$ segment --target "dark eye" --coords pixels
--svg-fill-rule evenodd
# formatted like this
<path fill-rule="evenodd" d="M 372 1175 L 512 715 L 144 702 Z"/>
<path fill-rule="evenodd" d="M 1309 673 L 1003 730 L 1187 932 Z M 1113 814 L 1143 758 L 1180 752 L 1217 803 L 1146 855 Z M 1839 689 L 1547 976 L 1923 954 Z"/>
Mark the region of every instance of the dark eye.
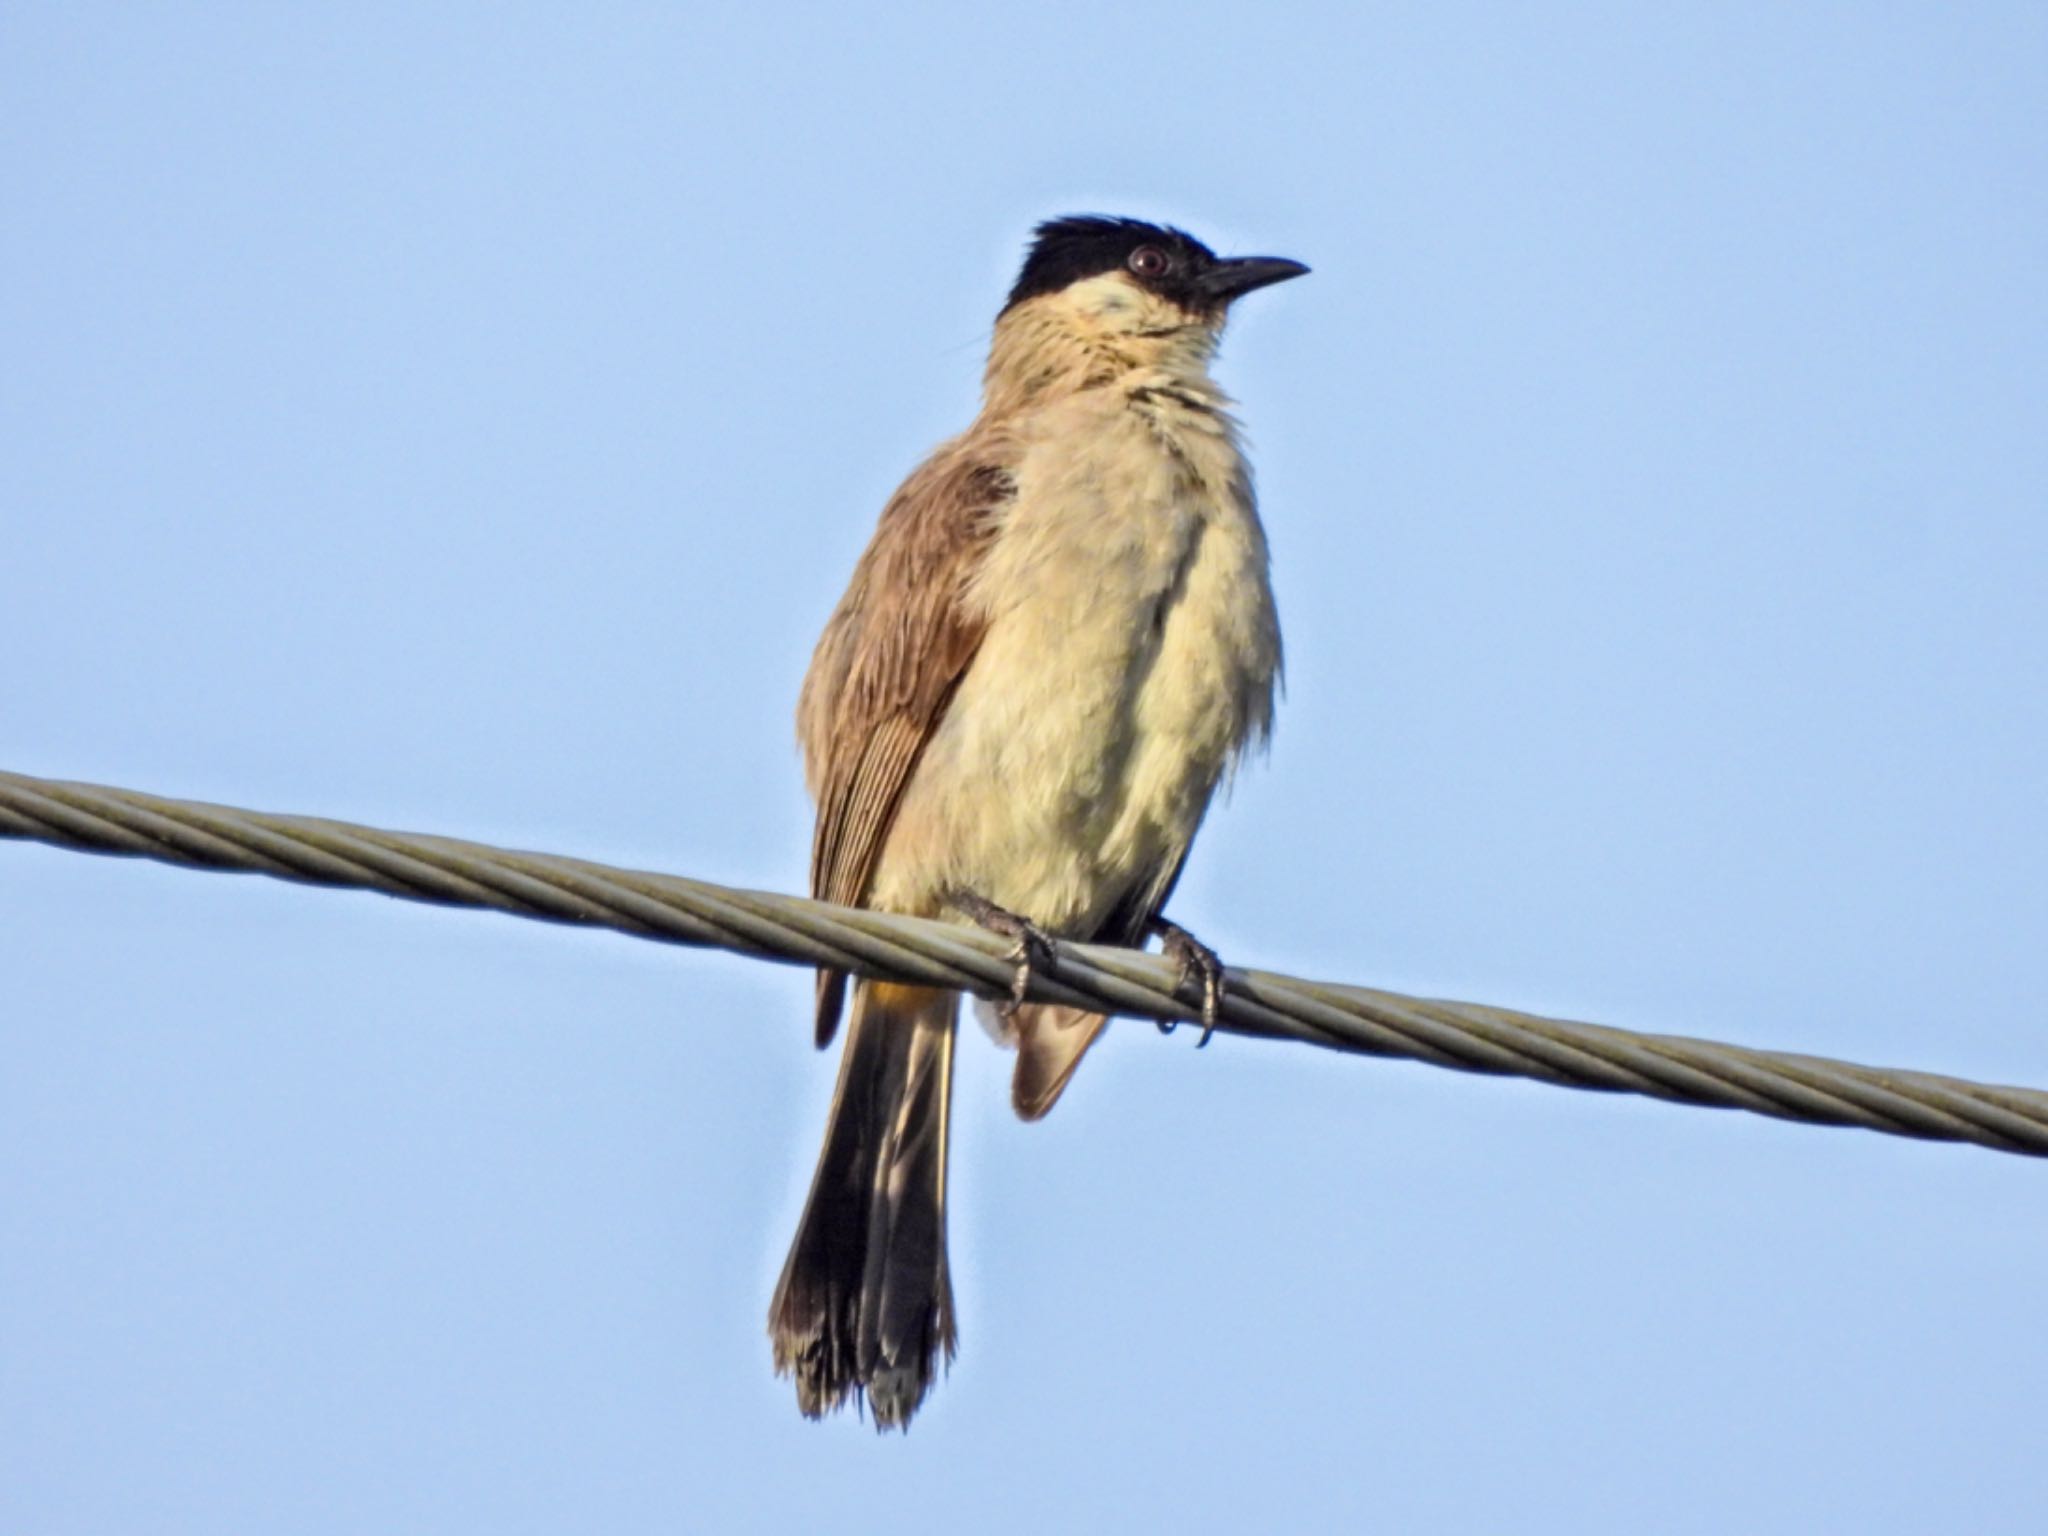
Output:
<path fill-rule="evenodd" d="M 1142 278 L 1153 279 L 1165 275 L 1172 263 L 1167 253 L 1157 247 L 1146 245 L 1135 249 L 1129 257 L 1127 264 L 1131 272 Z"/>

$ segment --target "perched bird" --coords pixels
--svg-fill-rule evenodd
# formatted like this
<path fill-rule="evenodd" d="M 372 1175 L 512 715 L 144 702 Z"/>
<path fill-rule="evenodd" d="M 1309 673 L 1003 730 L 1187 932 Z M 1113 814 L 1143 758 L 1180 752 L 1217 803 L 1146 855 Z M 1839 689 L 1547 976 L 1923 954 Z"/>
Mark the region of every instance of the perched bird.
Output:
<path fill-rule="evenodd" d="M 994 328 L 981 412 L 969 430 L 938 448 L 893 496 L 818 644 L 801 692 L 797 726 L 817 811 L 810 890 L 823 900 L 981 924 L 1017 938 L 1018 988 L 1057 938 L 1134 945 L 1159 932 L 1187 972 L 1200 972 L 1211 1020 L 1220 970 L 1213 955 L 1161 915 L 1213 793 L 1238 754 L 1268 733 L 1282 656 L 1263 534 L 1236 426 L 1209 369 L 1230 304 L 1248 292 L 1307 272 L 1300 262 L 1270 257 L 1221 258 L 1185 232 L 1132 219 L 1086 216 L 1042 223 Z M 847 1041 L 814 1182 L 769 1313 L 776 1370 L 794 1376 L 800 1410 L 815 1418 L 863 1394 L 878 1428 L 904 1427 L 957 1342 L 944 1230 L 948 1121 L 957 993 L 860 979 L 825 970 L 817 978 L 816 1041 L 823 1048 L 848 1012 Z M 1012 1101 L 1026 1120 L 1047 1112 L 1106 1020 L 1097 1013 L 1011 1001 L 1002 1027 L 1018 1048 Z"/>

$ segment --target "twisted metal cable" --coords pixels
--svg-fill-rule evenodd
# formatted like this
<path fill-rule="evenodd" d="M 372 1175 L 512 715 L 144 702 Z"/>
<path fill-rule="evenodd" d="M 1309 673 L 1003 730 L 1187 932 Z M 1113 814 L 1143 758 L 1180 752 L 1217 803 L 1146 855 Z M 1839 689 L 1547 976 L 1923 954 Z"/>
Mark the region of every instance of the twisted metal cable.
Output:
<path fill-rule="evenodd" d="M 1007 942 L 976 929 L 427 835 L 397 833 L 319 818 L 261 813 L 105 787 L 0 772 L 0 835 L 81 850 L 349 888 L 437 904 L 472 907 L 878 977 L 1007 997 L 1012 976 Z M 1537 1017 L 1507 1010 L 1232 969 L 1218 1025 L 1222 1030 L 1592 1090 L 1636 1093 L 1669 1101 L 2048 1156 L 2048 1092 Z M 1061 943 L 1055 967 L 1034 972 L 1031 998 L 1174 1022 L 1198 1020 L 1200 1007 L 1179 994 L 1174 966 L 1136 950 Z"/>

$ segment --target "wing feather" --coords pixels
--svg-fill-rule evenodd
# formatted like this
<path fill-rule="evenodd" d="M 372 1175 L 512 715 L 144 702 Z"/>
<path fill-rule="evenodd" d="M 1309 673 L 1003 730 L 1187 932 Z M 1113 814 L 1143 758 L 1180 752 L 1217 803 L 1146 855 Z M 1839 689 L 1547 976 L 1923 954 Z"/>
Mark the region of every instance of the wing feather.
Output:
<path fill-rule="evenodd" d="M 982 640 L 987 622 L 968 602 L 968 584 L 1015 489 L 999 445 L 970 436 L 943 447 L 893 496 L 820 642 L 799 700 L 798 725 L 818 814 L 813 845 L 810 891 L 819 899 L 858 906 L 866 901 L 902 792 Z M 843 972 L 819 971 L 816 1041 L 825 1046 L 835 1032 L 846 988 Z"/>
<path fill-rule="evenodd" d="M 1016 1009 L 1010 1021 L 1019 1051 L 1012 1082 L 1013 1108 L 1021 1119 L 1038 1120 L 1046 1115 L 1063 1092 L 1083 1056 L 1108 1022 L 1106 1015 L 1058 1004 L 1027 1004 Z M 1174 857 L 1140 876 L 1090 939 L 1095 942 L 1142 948 L 1150 932 L 1153 919 L 1163 911 L 1185 863 L 1189 845 L 1183 844 Z"/>

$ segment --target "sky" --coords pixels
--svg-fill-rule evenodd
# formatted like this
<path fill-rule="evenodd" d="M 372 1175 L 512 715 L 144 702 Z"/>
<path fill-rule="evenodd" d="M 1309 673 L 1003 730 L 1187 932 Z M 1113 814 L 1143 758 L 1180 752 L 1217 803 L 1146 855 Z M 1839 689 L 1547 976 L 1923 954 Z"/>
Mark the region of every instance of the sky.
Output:
<path fill-rule="evenodd" d="M 2000 1082 L 2048 1086 L 2048 12 L 2040 6 L 1182 4 L 6 7 L 0 42 L 0 769 L 535 848 L 759 888 L 801 889 L 810 833 L 790 721 L 809 647 L 894 484 L 973 413 L 988 327 L 1034 220 L 1089 209 L 1169 219 L 1225 250 L 1300 257 L 1315 273 L 1242 303 L 1217 368 L 1252 437 L 1289 662 L 1275 742 L 1204 826 L 1173 912 L 1236 964 Z M 1044 1124 L 1009 1116 L 1004 1056 L 971 1030 L 957 1078 L 951 1219 L 961 1355 L 907 1438 L 799 1418 L 762 1331 L 831 1090 L 800 970 L 482 914 L 0 844 L 0 1528 L 30 1533 L 1039 1529 L 2033 1532 L 2042 1509 L 2048 1181 L 2031 1160 L 1251 1042 L 1117 1024 Z"/>

